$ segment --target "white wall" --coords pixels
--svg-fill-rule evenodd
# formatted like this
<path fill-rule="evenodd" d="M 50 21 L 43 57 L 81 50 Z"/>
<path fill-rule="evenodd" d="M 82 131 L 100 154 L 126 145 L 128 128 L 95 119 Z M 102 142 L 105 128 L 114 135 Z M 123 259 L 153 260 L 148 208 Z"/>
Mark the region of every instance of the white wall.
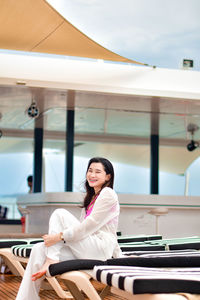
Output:
<path fill-rule="evenodd" d="M 199 216 L 200 210 L 200 197 L 194 197 L 170 196 L 147 195 L 119 194 L 119 198 L 121 210 L 119 222 L 119 229 L 123 235 L 152 234 L 160 233 L 164 238 L 177 237 L 183 237 L 196 235 L 200 235 L 200 220 Z M 81 209 L 80 204 L 84 196 L 80 193 L 65 192 L 67 193 L 41 193 L 26 195 L 24 195 L 18 198 L 18 204 L 27 208 L 29 213 L 27 216 L 26 229 L 26 233 L 46 233 L 48 230 L 48 219 L 55 208 L 63 207 L 67 209 L 79 218 Z"/>

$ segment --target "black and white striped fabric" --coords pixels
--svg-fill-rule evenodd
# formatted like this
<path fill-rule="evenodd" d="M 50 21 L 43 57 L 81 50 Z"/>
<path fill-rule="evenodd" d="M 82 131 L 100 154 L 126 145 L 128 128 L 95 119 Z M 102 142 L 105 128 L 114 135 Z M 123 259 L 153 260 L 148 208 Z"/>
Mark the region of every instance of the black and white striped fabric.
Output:
<path fill-rule="evenodd" d="M 123 252 L 132 251 L 147 251 L 154 250 L 152 251 L 169 250 L 176 250 L 193 249 L 200 250 L 200 238 L 197 236 L 181 238 L 165 239 L 156 239 L 156 236 L 152 238 L 145 239 L 145 236 L 143 241 L 140 240 L 140 237 L 136 237 L 127 236 L 119 238 L 118 239 L 119 245 L 121 249 Z"/>
<path fill-rule="evenodd" d="M 123 252 L 123 256 L 127 257 L 129 256 L 133 256 L 150 257 L 165 256 L 169 255 L 171 256 L 182 255 L 188 254 L 199 253 L 199 251 L 192 249 L 187 250 L 183 249 L 184 250 L 177 250 L 155 251 L 131 251 Z"/>
<path fill-rule="evenodd" d="M 165 245 L 154 245 L 142 243 L 140 244 L 141 243 L 130 244 L 126 243 L 128 244 L 119 244 L 120 248 L 122 251 L 122 252 L 139 251 L 165 251 Z"/>
<path fill-rule="evenodd" d="M 176 293 L 180 292 L 200 294 L 200 268 L 176 268 L 172 269 L 156 268 L 136 267 L 126 266 L 95 266 L 93 270 L 93 277 L 97 280 L 103 283 L 126 291 L 132 294 L 154 293 Z"/>
<path fill-rule="evenodd" d="M 149 267 L 166 267 L 170 268 L 183 267 L 181 268 L 190 267 L 200 267 L 200 252 L 196 251 L 197 252 L 184 252 L 184 253 L 179 251 L 171 253 L 168 250 L 168 252 L 162 255 L 161 253 L 157 254 L 153 254 L 136 256 L 131 256 L 120 258 L 114 258 L 106 260 L 105 264 L 108 265 L 130 266 Z"/>
<path fill-rule="evenodd" d="M 125 236 L 119 236 L 118 239 L 118 243 L 122 243 L 123 245 L 123 243 L 136 242 L 140 242 L 147 241 L 158 240 L 162 239 L 162 236 L 160 235 L 129 235 Z"/>
<path fill-rule="evenodd" d="M 3 248 L 9 248 L 15 245 L 22 245 L 33 244 L 43 241 L 43 239 L 36 238 L 32 238 L 22 239 L 21 238 L 17 239 L 9 238 L 11 239 L 0 239 L 0 249 Z"/>
<path fill-rule="evenodd" d="M 11 250 L 14 255 L 19 257 L 28 258 L 30 255 L 33 245 L 34 244 L 29 244 L 25 245 L 17 245 L 12 247 Z"/>
<path fill-rule="evenodd" d="M 43 242 L 43 239 L 27 239 L 27 244 L 23 245 L 19 245 L 19 244 L 12 247 L 11 248 L 12 253 L 16 256 L 26 258 L 28 258 L 30 255 L 33 245 L 39 242 Z"/>
<path fill-rule="evenodd" d="M 14 245 L 26 245 L 27 243 L 28 242 L 24 239 L 0 239 L 0 249 L 3 248 L 9 248 L 13 246 Z"/>
<path fill-rule="evenodd" d="M 144 251 L 126 252 L 122 253 L 126 256 L 130 256 L 130 255 L 134 256 L 147 257 L 149 258 L 154 257 L 168 257 L 185 256 L 199 256 L 200 254 L 200 252 L 196 250 L 192 249 L 188 250 L 178 250 L 160 251 Z"/>
<path fill-rule="evenodd" d="M 138 256 L 129 256 L 121 258 L 116 258 L 109 259 L 105 261 L 86 259 L 80 259 L 64 261 L 59 263 L 50 265 L 49 270 L 49 275 L 53 276 L 74 270 L 84 270 L 93 269 L 93 267 L 98 265 L 105 266 L 111 266 L 115 265 L 118 266 L 122 266 L 157 267 L 200 267 L 200 253 L 197 251 L 188 252 L 184 251 L 173 251 L 172 253 L 170 251 L 163 253 L 161 252 L 157 253 L 141 254 Z"/>

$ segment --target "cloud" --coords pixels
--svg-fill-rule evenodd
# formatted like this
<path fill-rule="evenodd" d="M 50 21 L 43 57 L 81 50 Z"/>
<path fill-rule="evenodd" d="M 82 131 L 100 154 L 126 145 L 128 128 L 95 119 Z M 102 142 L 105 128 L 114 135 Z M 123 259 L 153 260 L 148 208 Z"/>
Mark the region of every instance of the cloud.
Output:
<path fill-rule="evenodd" d="M 181 49 L 187 49 L 188 55 L 198 51 L 200 41 L 199 37 L 200 27 L 199 15 L 200 7 L 200 0 L 108 0 L 67 0 L 49 0 L 68 20 L 79 29 L 91 38 L 105 47 L 122 55 L 134 59 L 138 56 L 138 60 L 143 61 L 143 57 L 150 57 L 154 60 L 164 57 L 168 56 L 168 62 L 175 54 L 169 53 L 169 49 L 179 52 L 185 52 Z"/>

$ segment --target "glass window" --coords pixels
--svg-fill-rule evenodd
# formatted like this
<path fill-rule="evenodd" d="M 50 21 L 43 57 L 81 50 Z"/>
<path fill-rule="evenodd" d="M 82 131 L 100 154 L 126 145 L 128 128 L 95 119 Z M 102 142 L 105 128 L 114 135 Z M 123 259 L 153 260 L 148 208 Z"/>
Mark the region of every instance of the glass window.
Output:
<path fill-rule="evenodd" d="M 200 196 L 200 192 L 199 177 L 200 161 L 200 157 L 198 157 L 198 158 L 194 160 L 190 166 L 188 168 L 186 172 L 186 189 L 187 195 L 192 196 Z M 197 153 L 199 154 L 199 149 L 196 149 Z"/>
<path fill-rule="evenodd" d="M 149 140 L 150 124 L 149 114 L 145 113 L 140 113 L 110 109 L 108 110 L 102 109 L 82 108 L 84 109 L 77 108 L 75 116 L 75 133 L 78 138 L 75 145 L 74 152 L 75 156 L 74 161 L 74 190 L 80 191 L 82 187 L 80 183 L 84 181 L 87 164 L 90 158 L 96 156 L 101 156 L 110 159 L 114 166 L 116 175 L 115 182 L 115 188 L 117 192 L 122 193 L 149 194 L 150 184 L 149 176 L 150 154 Z"/>
<path fill-rule="evenodd" d="M 32 139 L 16 138 L 11 138 L 3 137 L 1 140 L 0 167 L 0 205 L 8 207 L 8 211 L 7 218 L 12 218 L 16 219 L 20 217 L 16 204 L 16 199 L 19 194 L 24 194 L 28 193 L 29 189 L 27 182 L 27 177 L 33 174 L 33 144 Z"/>
<path fill-rule="evenodd" d="M 65 188 L 65 155 L 66 141 L 65 143 L 66 135 L 66 108 L 52 108 L 48 109 L 44 115 L 44 130 L 43 153 L 43 192 L 64 192 Z"/>
<path fill-rule="evenodd" d="M 198 124 L 199 120 L 198 116 L 190 113 L 190 107 L 185 104 L 180 102 L 178 108 L 181 113 L 168 113 L 166 114 L 160 113 L 159 126 L 160 145 L 159 148 L 159 194 L 164 195 L 196 195 L 198 188 L 197 180 L 198 176 L 191 164 L 199 155 L 199 149 L 192 151 L 187 151 L 187 145 L 192 137 L 188 129 L 188 124 Z M 198 130 L 193 137 L 198 140 L 200 132 Z M 170 107 L 168 103 L 168 106 L 171 110 L 176 109 L 176 104 L 174 107 L 172 102 Z"/>
<path fill-rule="evenodd" d="M 53 140 L 52 143 L 49 139 L 44 141 L 43 156 L 43 192 L 64 192 L 65 188 L 65 151 L 63 151 L 63 148 L 65 148 L 65 141 L 60 141 L 55 143 Z"/>

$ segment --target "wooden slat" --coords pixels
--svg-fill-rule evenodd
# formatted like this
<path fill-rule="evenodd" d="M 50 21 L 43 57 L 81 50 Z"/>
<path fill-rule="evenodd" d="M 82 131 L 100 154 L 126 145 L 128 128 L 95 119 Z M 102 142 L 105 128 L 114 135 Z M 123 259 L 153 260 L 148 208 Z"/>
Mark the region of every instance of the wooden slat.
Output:
<path fill-rule="evenodd" d="M 0 277 L 0 299 L 3 300 L 13 300 L 16 298 L 19 287 L 21 282 L 21 277 L 8 274 L 1 274 Z M 41 290 L 40 293 L 41 300 L 59 300 L 62 298 L 59 298 L 53 290 Z M 103 299 L 108 300 L 125 300 L 125 298 L 120 297 L 120 296 L 110 293 Z M 99 292 L 103 289 L 104 285 L 95 281 L 91 282 L 93 283 L 95 287 L 98 291 Z M 85 298 L 85 300 L 89 299 Z"/>

